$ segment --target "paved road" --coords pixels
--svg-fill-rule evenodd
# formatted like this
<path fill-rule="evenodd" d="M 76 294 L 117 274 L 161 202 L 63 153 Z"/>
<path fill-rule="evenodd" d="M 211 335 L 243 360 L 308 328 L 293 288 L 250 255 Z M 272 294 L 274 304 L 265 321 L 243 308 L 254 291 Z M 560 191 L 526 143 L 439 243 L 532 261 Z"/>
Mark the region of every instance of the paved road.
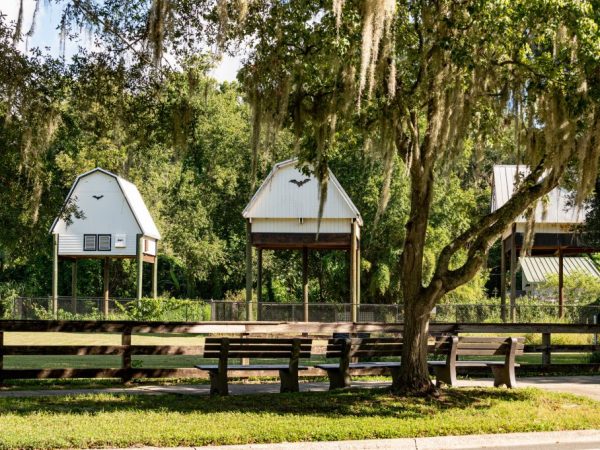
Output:
<path fill-rule="evenodd" d="M 260 444 L 214 447 L 184 447 L 160 450 L 213 450 L 217 447 L 221 450 L 381 450 L 455 450 L 459 449 L 468 450 L 482 449 L 491 450 L 585 450 L 600 449 L 600 430 L 587 430 L 585 431 L 549 432 L 537 433 L 515 433 L 509 434 L 457 436 L 425 438 L 393 439 L 353 441 L 287 443 L 275 444 Z M 129 450 L 159 450 L 155 448 L 137 448 Z"/>
<path fill-rule="evenodd" d="M 565 392 L 588 397 L 600 402 L 600 376 L 567 376 L 563 377 L 529 377 L 517 379 L 519 387 L 534 387 L 557 392 Z M 493 387 L 493 379 L 476 379 L 474 380 L 459 380 L 457 385 L 470 387 L 479 386 Z"/>
<path fill-rule="evenodd" d="M 209 385 L 174 385 L 170 386 L 151 385 L 126 388 L 72 389 L 58 390 L 0 391 L 0 397 L 34 397 L 47 396 L 78 395 L 96 393 L 162 394 L 167 393 L 193 395 L 209 395 Z M 600 376 L 571 376 L 569 377 L 542 377 L 522 378 L 518 380 L 520 387 L 535 387 L 557 392 L 565 392 L 588 397 L 600 402 Z M 242 384 L 230 383 L 230 393 L 234 395 L 264 393 L 275 393 L 279 391 L 279 383 L 264 383 Z M 459 380 L 458 386 L 473 387 L 481 386 L 488 387 L 494 386 L 492 379 L 476 379 L 472 380 Z M 302 391 L 324 391 L 328 389 L 328 383 L 320 382 L 309 382 L 300 384 Z M 390 385 L 386 382 L 354 382 L 354 386 L 364 388 L 376 388 Z"/>

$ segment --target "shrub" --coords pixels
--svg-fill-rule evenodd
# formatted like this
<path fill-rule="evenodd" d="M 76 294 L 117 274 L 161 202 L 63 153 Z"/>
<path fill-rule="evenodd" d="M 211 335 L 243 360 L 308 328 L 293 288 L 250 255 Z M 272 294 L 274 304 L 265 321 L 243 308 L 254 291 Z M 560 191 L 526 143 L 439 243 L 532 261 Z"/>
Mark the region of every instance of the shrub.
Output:
<path fill-rule="evenodd" d="M 571 303 L 585 305 L 595 302 L 600 298 L 600 279 L 583 272 L 577 271 L 564 277 L 564 282 L 563 286 L 564 292 L 564 297 Z M 557 274 L 550 274 L 544 283 L 540 283 L 539 287 L 536 291 L 540 297 L 556 299 L 557 297 L 559 279 Z"/>

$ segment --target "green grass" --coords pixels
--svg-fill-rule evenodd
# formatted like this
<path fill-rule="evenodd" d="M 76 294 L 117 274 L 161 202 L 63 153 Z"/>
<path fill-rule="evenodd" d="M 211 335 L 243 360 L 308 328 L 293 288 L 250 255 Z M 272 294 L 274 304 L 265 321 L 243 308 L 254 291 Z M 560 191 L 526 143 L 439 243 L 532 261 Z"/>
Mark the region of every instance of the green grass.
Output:
<path fill-rule="evenodd" d="M 0 449 L 33 448 L 83 448 L 107 446 L 180 446 L 238 444 L 275 442 L 387 438 L 580 429 L 600 428 L 600 403 L 570 395 L 545 392 L 533 389 L 447 389 L 439 399 L 420 399 L 396 397 L 383 390 L 356 390 L 328 393 L 268 394 L 217 398 L 165 395 L 149 396 L 111 395 L 105 394 L 70 397 L 26 398 L 0 398 Z"/>

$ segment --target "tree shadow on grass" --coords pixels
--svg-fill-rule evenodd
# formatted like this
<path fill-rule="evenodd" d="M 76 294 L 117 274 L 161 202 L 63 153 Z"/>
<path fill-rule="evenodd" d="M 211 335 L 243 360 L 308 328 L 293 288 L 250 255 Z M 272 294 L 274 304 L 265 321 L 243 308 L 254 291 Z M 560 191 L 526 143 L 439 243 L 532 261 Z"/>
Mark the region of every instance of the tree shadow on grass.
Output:
<path fill-rule="evenodd" d="M 420 418 L 451 410 L 476 409 L 489 409 L 495 402 L 525 402 L 535 400 L 536 394 L 532 390 L 478 389 L 452 389 L 444 390 L 439 398 L 429 398 L 401 397 L 391 394 L 390 389 L 378 389 L 360 390 L 352 389 L 347 391 L 240 395 L 224 397 L 206 397 L 171 394 L 143 395 L 119 394 L 102 394 L 61 397 L 13 398 L 0 399 L 0 416 L 7 413 L 26 415 L 39 413 L 78 414 L 93 415 L 102 412 L 153 412 L 160 411 L 169 412 L 211 414 L 218 413 L 300 415 L 330 417 L 341 417 L 345 416 L 362 417 Z"/>

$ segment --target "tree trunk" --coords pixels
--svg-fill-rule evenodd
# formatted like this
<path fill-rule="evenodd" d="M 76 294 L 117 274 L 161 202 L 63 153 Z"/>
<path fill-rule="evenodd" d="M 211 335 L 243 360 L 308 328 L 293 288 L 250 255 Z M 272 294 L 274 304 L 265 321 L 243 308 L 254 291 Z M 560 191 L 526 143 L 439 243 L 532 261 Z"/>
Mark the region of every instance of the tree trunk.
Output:
<path fill-rule="evenodd" d="M 404 300 L 404 316 L 403 349 L 400 370 L 397 385 L 393 386 L 393 390 L 398 393 L 405 394 L 427 395 L 436 392 L 435 387 L 430 378 L 428 370 L 427 359 L 427 349 L 429 329 L 429 312 L 426 304 L 429 303 L 426 299 L 414 298 Z"/>

